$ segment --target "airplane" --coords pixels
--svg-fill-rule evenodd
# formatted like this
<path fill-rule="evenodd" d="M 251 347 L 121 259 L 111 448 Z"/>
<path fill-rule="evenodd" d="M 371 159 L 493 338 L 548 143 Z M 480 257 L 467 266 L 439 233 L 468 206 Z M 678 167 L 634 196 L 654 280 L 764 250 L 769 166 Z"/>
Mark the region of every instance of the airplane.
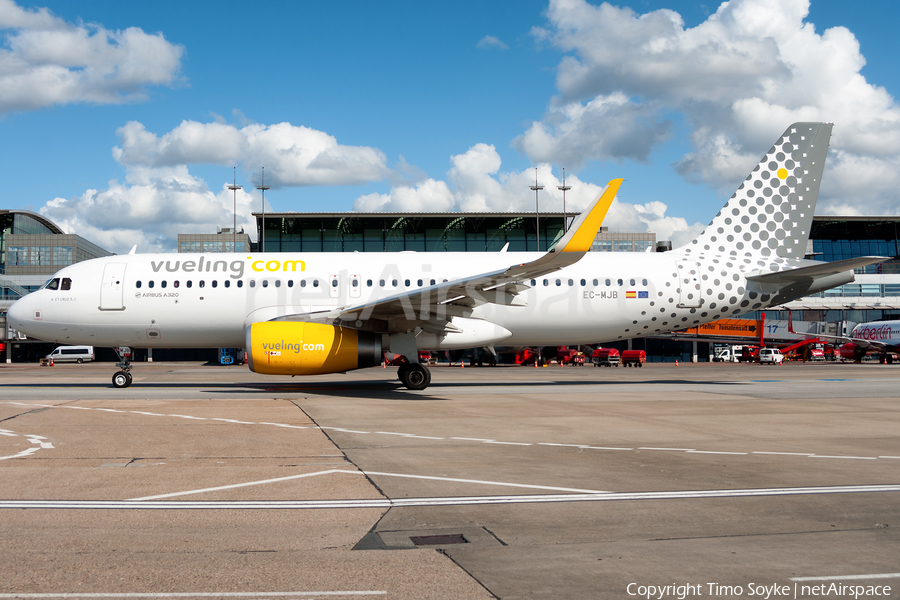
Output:
<path fill-rule="evenodd" d="M 119 347 L 245 347 L 252 372 L 293 376 L 343 372 L 382 364 L 385 352 L 399 357 L 398 379 L 409 390 L 424 390 L 431 382 L 430 370 L 418 360 L 418 351 L 439 351 L 491 346 L 553 346 L 646 337 L 762 309 L 854 281 L 853 268 L 884 260 L 874 256 L 827 263 L 803 259 L 833 125 L 828 123 L 796 123 L 788 127 L 701 234 L 686 245 L 664 253 L 601 253 L 588 251 L 623 180 L 613 179 L 547 253 L 299 253 L 135 254 L 92 259 L 63 268 L 39 290 L 18 300 L 8 311 L 9 325 L 28 336 L 59 343 Z M 132 384 L 131 362 L 122 356 L 111 382 L 117 388 Z"/>
<path fill-rule="evenodd" d="M 880 354 L 880 362 L 884 364 L 893 364 L 893 358 L 892 353 L 900 351 L 900 320 L 890 320 L 861 323 L 856 325 L 848 336 L 835 336 L 820 334 L 811 337 L 827 340 L 844 341 L 838 350 L 840 358 L 861 362 L 869 352 Z M 791 314 L 789 312 L 789 332 L 794 333 Z"/>

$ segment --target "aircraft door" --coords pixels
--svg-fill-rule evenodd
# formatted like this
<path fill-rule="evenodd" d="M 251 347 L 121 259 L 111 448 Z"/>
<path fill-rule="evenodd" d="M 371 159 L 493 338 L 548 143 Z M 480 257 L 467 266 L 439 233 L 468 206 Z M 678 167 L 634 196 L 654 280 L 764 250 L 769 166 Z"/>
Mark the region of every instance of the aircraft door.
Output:
<path fill-rule="evenodd" d="M 361 279 L 359 275 L 350 275 L 350 286 L 349 290 L 351 298 L 360 298 L 361 294 Z"/>
<path fill-rule="evenodd" d="M 123 295 L 124 287 L 124 275 L 126 267 L 126 263 L 110 263 L 105 265 L 101 285 L 99 310 L 125 310 Z"/>
<path fill-rule="evenodd" d="M 676 262 L 678 278 L 679 300 L 678 307 L 683 308 L 695 308 L 701 306 L 701 292 L 700 265 L 698 262 L 689 260 L 680 260 Z"/>
<path fill-rule="evenodd" d="M 340 298 L 340 276 L 333 274 L 330 276 L 329 287 L 329 294 L 331 298 Z"/>

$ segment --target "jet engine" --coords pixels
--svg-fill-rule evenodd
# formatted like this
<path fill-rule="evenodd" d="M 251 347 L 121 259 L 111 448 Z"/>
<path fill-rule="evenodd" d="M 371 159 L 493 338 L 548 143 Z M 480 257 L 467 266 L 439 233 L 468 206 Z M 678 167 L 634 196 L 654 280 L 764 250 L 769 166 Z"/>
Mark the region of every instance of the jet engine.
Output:
<path fill-rule="evenodd" d="M 252 324 L 246 328 L 246 344 L 250 369 L 258 373 L 278 375 L 310 375 L 340 372 L 379 365 L 383 359 L 382 335 L 327 324 L 279 321 L 267 321 Z"/>
<path fill-rule="evenodd" d="M 839 349 L 840 356 L 844 359 L 859 361 L 867 354 L 867 350 L 852 342 L 849 342 L 842 345 Z"/>

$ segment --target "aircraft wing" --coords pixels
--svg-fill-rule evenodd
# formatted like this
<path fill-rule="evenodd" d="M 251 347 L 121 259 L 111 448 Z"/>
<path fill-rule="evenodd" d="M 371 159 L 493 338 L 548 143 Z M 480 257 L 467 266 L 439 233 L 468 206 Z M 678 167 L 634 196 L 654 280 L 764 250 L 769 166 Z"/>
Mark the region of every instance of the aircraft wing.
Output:
<path fill-rule="evenodd" d="M 416 325 L 435 333 L 457 330 L 449 322 L 454 316 L 467 317 L 475 307 L 487 303 L 517 306 L 524 306 L 525 302 L 516 295 L 531 287 L 522 282 L 554 272 L 578 262 L 589 250 L 623 180 L 616 179 L 611 181 L 586 210 L 581 213 L 568 231 L 548 252 L 531 262 L 511 265 L 507 268 L 466 277 L 404 292 L 369 302 L 316 313 L 283 317 L 277 320 L 322 320 L 389 333 L 407 331 Z"/>
<path fill-rule="evenodd" d="M 764 284 L 777 284 L 782 285 L 804 280 L 833 275 L 890 259 L 886 257 L 866 256 L 850 259 L 831 262 L 824 262 L 820 264 L 774 272 L 758 273 L 752 273 L 747 276 L 748 280 Z"/>

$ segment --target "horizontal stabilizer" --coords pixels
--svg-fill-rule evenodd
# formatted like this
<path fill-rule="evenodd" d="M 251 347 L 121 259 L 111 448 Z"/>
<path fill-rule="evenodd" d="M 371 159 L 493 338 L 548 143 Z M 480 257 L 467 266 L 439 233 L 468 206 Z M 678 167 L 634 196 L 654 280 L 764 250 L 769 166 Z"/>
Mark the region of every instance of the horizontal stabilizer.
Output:
<path fill-rule="evenodd" d="M 749 274 L 746 280 L 764 284 L 784 284 L 837 274 L 887 260 L 889 258 L 874 256 L 862 257 L 832 262 L 823 262 L 818 265 L 790 269 L 782 271 L 765 273 Z"/>

